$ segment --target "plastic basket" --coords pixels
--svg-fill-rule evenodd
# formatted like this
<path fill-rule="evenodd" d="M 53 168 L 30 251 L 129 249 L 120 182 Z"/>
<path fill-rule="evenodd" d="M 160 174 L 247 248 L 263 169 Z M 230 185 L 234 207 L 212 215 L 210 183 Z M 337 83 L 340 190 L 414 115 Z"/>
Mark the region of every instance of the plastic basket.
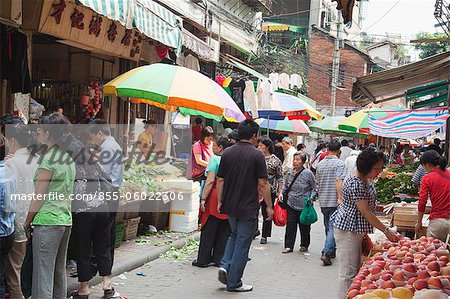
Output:
<path fill-rule="evenodd" d="M 115 248 L 116 248 L 120 247 L 124 231 L 125 225 L 122 223 L 116 225 L 115 243 Z"/>

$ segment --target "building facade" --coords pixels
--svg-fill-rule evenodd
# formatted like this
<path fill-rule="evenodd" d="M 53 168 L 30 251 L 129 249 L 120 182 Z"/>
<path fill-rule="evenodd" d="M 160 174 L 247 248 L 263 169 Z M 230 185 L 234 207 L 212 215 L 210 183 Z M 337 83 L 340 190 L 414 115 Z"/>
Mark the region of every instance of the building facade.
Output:
<path fill-rule="evenodd" d="M 318 107 L 324 115 L 328 115 L 331 104 L 331 93 L 332 71 L 333 57 L 335 38 L 326 31 L 313 25 L 310 40 L 310 66 L 308 74 L 308 96 L 316 101 Z M 354 77 L 360 77 L 369 74 L 372 68 L 372 63 L 370 57 L 364 52 L 347 42 L 342 42 L 340 53 L 340 60 L 336 101 L 336 116 L 347 116 L 357 109 L 355 104 L 351 99 L 352 82 Z"/>

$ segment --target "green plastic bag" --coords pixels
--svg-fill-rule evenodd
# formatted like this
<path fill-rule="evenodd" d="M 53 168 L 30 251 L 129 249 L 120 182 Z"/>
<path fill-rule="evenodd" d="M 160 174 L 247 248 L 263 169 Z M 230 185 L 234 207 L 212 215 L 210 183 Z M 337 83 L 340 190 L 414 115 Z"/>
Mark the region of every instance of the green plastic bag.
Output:
<path fill-rule="evenodd" d="M 312 203 L 312 202 L 311 198 L 306 198 L 304 201 L 304 206 L 300 216 L 300 222 L 305 225 L 310 225 L 316 222 L 317 222 L 318 218 L 317 214 Z"/>

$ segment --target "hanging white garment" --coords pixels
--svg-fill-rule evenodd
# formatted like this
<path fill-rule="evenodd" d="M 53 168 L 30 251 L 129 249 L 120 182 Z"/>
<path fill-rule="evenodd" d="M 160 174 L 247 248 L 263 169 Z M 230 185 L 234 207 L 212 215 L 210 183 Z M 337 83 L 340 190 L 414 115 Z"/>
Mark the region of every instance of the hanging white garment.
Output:
<path fill-rule="evenodd" d="M 185 58 L 184 65 L 185 67 L 198 72 L 200 71 L 200 68 L 198 59 L 194 56 L 190 54 L 188 54 Z"/>
<path fill-rule="evenodd" d="M 276 92 L 274 91 L 278 90 L 278 84 L 279 74 L 277 73 L 272 73 L 270 74 L 269 75 L 269 79 L 271 86 L 271 92 Z"/>
<path fill-rule="evenodd" d="M 282 73 L 279 75 L 278 82 L 278 87 L 284 89 L 289 89 L 289 85 L 290 79 L 288 74 L 286 73 Z"/>
<path fill-rule="evenodd" d="M 257 90 L 258 104 L 258 108 L 261 110 L 266 110 L 270 109 L 271 91 L 270 92 L 271 86 L 269 85 L 271 85 L 268 79 L 259 79 L 258 82 Z"/>
<path fill-rule="evenodd" d="M 253 81 L 249 81 L 251 80 L 245 82 L 245 89 L 243 95 L 245 103 L 247 103 L 249 111 L 250 111 L 253 118 L 258 118 L 258 107 L 257 96 L 254 90 L 254 85 Z"/>
<path fill-rule="evenodd" d="M 298 74 L 292 74 L 290 77 L 290 88 L 293 89 L 294 89 L 295 85 L 297 88 L 301 88 L 303 85 L 303 81 L 300 75 Z"/>

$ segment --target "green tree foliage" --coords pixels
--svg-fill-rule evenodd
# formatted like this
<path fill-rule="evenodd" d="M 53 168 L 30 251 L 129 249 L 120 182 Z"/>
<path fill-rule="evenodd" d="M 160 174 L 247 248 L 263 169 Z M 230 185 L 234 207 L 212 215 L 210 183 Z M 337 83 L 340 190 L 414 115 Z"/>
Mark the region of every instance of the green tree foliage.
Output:
<path fill-rule="evenodd" d="M 415 49 L 420 51 L 419 57 L 423 59 L 437 54 L 442 53 L 450 49 L 450 42 L 442 42 L 437 42 L 418 43 L 415 45 Z M 417 40 L 418 39 L 430 39 L 443 38 L 447 38 L 446 34 L 442 34 L 434 33 L 435 34 L 425 32 L 421 32 L 416 35 Z"/>

